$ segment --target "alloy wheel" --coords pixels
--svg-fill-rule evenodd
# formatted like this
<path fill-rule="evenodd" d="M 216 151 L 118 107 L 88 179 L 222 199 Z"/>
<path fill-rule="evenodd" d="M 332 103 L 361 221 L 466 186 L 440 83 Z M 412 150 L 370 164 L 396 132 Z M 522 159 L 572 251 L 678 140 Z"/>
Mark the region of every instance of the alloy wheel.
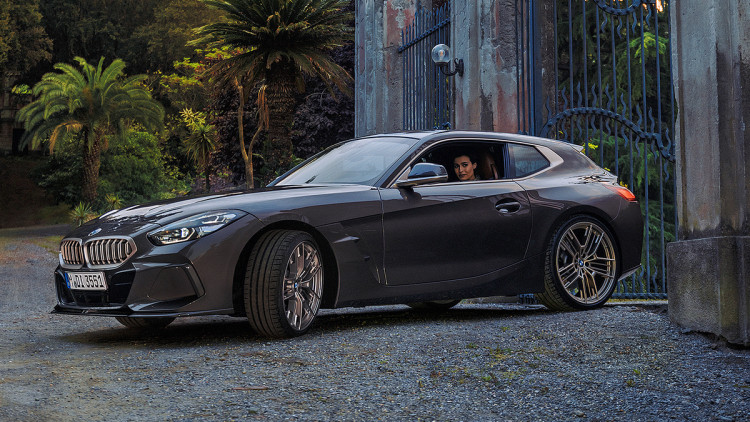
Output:
<path fill-rule="evenodd" d="M 560 238 L 555 254 L 555 269 L 564 291 L 576 302 L 586 305 L 594 304 L 609 296 L 616 278 L 616 255 L 610 236 L 598 225 L 589 221 L 581 221 L 570 226 Z"/>
<path fill-rule="evenodd" d="M 305 330 L 315 317 L 320 306 L 323 282 L 323 274 L 320 255 L 314 244 L 304 240 L 294 248 L 287 262 L 283 282 L 283 299 L 286 317 L 290 325 L 298 331 Z"/>

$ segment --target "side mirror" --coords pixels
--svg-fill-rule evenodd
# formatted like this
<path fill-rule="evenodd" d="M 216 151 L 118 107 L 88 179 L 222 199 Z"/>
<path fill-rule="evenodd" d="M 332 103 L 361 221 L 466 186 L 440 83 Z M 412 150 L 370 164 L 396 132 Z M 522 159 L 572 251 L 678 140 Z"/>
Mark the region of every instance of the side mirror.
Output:
<path fill-rule="evenodd" d="M 445 182 L 448 180 L 448 175 L 444 166 L 431 163 L 416 163 L 410 172 L 406 180 L 399 181 L 394 185 L 398 188 L 402 188 L 432 183 Z"/>

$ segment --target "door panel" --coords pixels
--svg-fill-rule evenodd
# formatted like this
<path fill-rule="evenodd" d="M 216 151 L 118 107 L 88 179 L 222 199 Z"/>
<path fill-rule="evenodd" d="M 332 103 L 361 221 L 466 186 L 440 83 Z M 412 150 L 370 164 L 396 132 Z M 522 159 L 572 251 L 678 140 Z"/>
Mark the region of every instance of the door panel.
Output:
<path fill-rule="evenodd" d="M 482 275 L 521 261 L 524 257 L 528 243 L 531 227 L 531 214 L 526 194 L 519 185 L 511 181 L 482 182 L 474 183 L 448 183 L 415 187 L 411 190 L 390 188 L 380 190 L 383 206 L 383 215 L 386 285 L 400 285 L 450 280 Z"/>

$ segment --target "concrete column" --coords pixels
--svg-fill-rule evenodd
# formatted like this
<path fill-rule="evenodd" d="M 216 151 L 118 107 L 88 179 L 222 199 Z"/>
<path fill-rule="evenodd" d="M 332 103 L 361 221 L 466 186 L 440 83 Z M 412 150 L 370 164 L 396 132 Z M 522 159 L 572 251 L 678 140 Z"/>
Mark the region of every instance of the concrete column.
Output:
<path fill-rule="evenodd" d="M 17 104 L 13 99 L 11 92 L 12 87 L 14 86 L 20 76 L 19 72 L 8 72 L 0 76 L 0 154 L 12 151 L 14 129 L 22 127 L 14 121 L 17 114 L 23 104 Z"/>
<path fill-rule="evenodd" d="M 745 0 L 678 0 L 671 3 L 673 81 L 679 113 L 676 124 L 677 184 L 679 240 L 667 246 L 669 314 L 673 321 L 690 329 L 717 334 L 736 344 L 750 345 L 750 200 L 748 193 L 750 153 L 750 105 L 750 4 Z"/>
<path fill-rule="evenodd" d="M 413 22 L 418 0 L 358 0 L 355 9 L 355 35 L 356 53 L 355 76 L 355 137 L 379 133 L 399 131 L 403 128 L 403 108 L 403 82 L 401 58 L 397 50 L 401 42 L 401 31 Z"/>
<path fill-rule="evenodd" d="M 514 132 L 518 131 L 517 118 L 517 70 L 515 16 L 515 0 L 452 0 L 451 45 L 454 57 L 463 59 L 465 64 L 464 76 L 455 76 L 455 129 Z"/>

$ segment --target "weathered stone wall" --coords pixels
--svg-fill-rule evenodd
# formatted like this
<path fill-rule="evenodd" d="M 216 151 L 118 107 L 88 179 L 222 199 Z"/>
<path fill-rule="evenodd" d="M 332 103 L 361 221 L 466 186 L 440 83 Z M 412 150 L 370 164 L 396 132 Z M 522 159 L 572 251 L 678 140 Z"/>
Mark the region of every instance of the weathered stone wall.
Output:
<path fill-rule="evenodd" d="M 668 282 L 670 315 L 674 321 L 689 328 L 721 335 L 735 343 L 750 345 L 750 205 L 748 164 L 750 160 L 750 57 L 750 3 L 744 0 L 680 0 L 672 2 L 672 55 L 675 93 L 679 112 L 676 125 L 677 185 L 679 240 L 668 245 Z"/>
<path fill-rule="evenodd" d="M 464 59 L 465 71 L 463 76 L 455 76 L 454 128 L 463 129 L 517 132 L 517 70 L 515 18 L 515 0 L 452 0 L 451 47 L 454 57 Z M 400 130 L 403 126 L 402 117 L 402 79 L 401 58 L 398 52 L 401 30 L 412 23 L 419 0 L 388 0 L 380 2 L 362 0 L 357 3 L 355 40 L 357 47 L 355 130 L 356 136 Z M 421 1 L 421 7 L 429 7 L 430 1 Z"/>
<path fill-rule="evenodd" d="M 456 76 L 455 109 L 455 128 L 459 129 L 515 132 L 517 128 L 517 69 L 515 19 L 515 1 L 467 0 L 453 0 L 452 5 L 453 12 L 451 29 L 454 57 L 463 59 L 465 63 L 465 72 L 463 77 Z"/>
<path fill-rule="evenodd" d="M 384 1 L 366 0 L 358 0 L 356 6 L 356 26 L 355 35 L 356 53 L 355 76 L 355 136 L 361 136 L 378 133 L 398 131 L 402 129 L 402 91 L 403 87 L 401 61 L 397 50 L 400 45 L 401 31 L 413 22 L 418 0 L 388 0 Z"/>

